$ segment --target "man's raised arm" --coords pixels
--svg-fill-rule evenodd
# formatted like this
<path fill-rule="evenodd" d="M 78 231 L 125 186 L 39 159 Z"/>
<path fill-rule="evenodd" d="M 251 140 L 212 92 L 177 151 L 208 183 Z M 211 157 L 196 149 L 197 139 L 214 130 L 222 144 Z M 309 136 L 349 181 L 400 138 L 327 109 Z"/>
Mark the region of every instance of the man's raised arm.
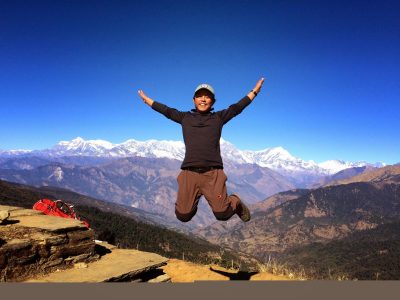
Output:
<path fill-rule="evenodd" d="M 245 107 L 247 107 L 257 95 L 260 91 L 264 81 L 264 78 L 260 78 L 262 79 L 259 79 L 254 88 L 244 97 L 238 102 L 229 106 L 228 108 L 218 112 L 217 113 L 221 118 L 222 119 L 224 124 L 226 123 L 234 117 L 241 113 Z"/>
<path fill-rule="evenodd" d="M 178 123 L 181 123 L 183 118 L 184 118 L 185 113 L 179 111 L 173 108 L 171 108 L 148 97 L 143 91 L 144 90 L 138 90 L 139 97 L 143 100 L 143 102 L 150 106 L 152 109 L 162 114 L 166 117 Z"/>

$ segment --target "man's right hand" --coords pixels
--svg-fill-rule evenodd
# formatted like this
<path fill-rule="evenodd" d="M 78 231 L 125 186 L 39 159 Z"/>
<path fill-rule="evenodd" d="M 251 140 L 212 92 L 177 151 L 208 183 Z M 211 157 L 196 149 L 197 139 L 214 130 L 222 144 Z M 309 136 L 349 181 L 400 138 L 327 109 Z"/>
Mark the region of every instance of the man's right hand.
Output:
<path fill-rule="evenodd" d="M 259 93 L 261 89 L 264 82 L 264 78 L 262 78 L 259 80 L 258 81 L 256 85 L 253 89 L 257 94 Z"/>
<path fill-rule="evenodd" d="M 152 99 L 145 95 L 146 94 L 142 91 L 144 90 L 138 90 L 138 93 L 141 98 L 143 101 L 145 103 L 150 106 L 152 106 L 152 105 L 154 101 Z"/>

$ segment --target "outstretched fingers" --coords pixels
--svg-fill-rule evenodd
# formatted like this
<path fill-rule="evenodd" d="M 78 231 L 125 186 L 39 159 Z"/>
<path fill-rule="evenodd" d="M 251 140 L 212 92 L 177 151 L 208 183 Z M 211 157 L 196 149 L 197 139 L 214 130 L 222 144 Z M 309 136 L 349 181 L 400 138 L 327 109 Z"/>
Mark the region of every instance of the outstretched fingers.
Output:
<path fill-rule="evenodd" d="M 153 100 L 146 95 L 143 91 L 144 90 L 138 90 L 138 94 L 143 101 L 145 103 L 150 106 L 152 106 L 152 105 L 154 101 L 155 100 Z"/>
<path fill-rule="evenodd" d="M 144 90 L 138 90 L 138 93 L 141 98 L 147 97 L 146 96 L 143 91 Z"/>
<path fill-rule="evenodd" d="M 258 81 L 256 85 L 257 87 L 261 89 L 261 88 L 263 84 L 265 79 L 263 78 L 262 78 L 259 80 Z"/>
<path fill-rule="evenodd" d="M 260 78 L 256 84 L 255 88 L 253 89 L 258 93 L 260 91 L 264 82 L 265 78 L 261 78 L 261 80 Z"/>
<path fill-rule="evenodd" d="M 141 98 L 145 103 L 148 98 L 143 91 L 144 90 L 138 90 L 138 93 Z"/>

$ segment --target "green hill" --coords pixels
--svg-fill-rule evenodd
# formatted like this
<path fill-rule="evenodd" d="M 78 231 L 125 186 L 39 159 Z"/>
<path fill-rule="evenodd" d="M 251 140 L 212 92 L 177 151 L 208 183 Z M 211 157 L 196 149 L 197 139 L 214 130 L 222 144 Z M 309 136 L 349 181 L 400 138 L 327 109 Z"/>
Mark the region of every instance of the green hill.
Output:
<path fill-rule="evenodd" d="M 321 243 L 313 243 L 306 246 L 296 247 L 285 252 L 279 256 L 278 261 L 284 264 L 286 268 L 296 273 L 304 273 L 308 278 L 319 279 L 336 279 L 340 278 L 345 279 L 372 280 L 400 280 L 400 221 L 383 224 L 374 229 L 354 233 L 343 239 L 339 240 L 335 240 L 325 244 Z"/>

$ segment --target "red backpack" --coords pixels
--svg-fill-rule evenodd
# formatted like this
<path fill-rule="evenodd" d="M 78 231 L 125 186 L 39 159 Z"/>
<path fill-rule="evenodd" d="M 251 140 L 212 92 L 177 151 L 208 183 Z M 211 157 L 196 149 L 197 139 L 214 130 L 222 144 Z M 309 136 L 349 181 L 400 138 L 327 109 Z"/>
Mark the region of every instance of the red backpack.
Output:
<path fill-rule="evenodd" d="M 69 204 L 66 203 L 60 200 L 53 201 L 45 198 L 38 201 L 33 205 L 33 209 L 40 211 L 41 211 L 47 215 L 58 216 L 60 217 L 76 219 L 82 221 L 85 226 L 89 228 L 90 228 L 90 226 L 88 222 L 79 218 L 73 208 L 73 205 Z"/>

